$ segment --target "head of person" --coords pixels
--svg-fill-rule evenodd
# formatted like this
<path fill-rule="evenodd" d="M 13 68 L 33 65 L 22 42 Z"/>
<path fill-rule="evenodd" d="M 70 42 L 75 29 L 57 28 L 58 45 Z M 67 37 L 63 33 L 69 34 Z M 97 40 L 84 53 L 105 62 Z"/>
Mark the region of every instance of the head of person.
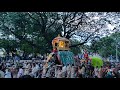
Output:
<path fill-rule="evenodd" d="M 69 66 L 69 64 L 66 65 Z"/>
<path fill-rule="evenodd" d="M 85 67 L 84 63 L 82 66 L 83 67 Z"/>
<path fill-rule="evenodd" d="M 82 69 L 82 66 L 79 66 L 79 69 Z"/>
<path fill-rule="evenodd" d="M 33 67 L 35 67 L 35 65 L 37 64 L 33 63 Z"/>
<path fill-rule="evenodd" d="M 21 69 L 23 66 L 20 66 Z"/>
<path fill-rule="evenodd" d="M 10 69 L 8 68 L 7 67 L 5 71 L 7 72 L 10 72 Z"/>
<path fill-rule="evenodd" d="M 38 62 L 36 62 L 36 65 L 38 65 Z"/>

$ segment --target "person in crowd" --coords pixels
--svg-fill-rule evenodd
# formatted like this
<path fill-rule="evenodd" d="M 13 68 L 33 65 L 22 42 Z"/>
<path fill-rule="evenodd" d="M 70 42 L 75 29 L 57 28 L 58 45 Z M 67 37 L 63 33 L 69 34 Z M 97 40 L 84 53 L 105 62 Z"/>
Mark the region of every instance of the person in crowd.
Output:
<path fill-rule="evenodd" d="M 106 78 L 113 78 L 113 75 L 111 70 L 107 70 Z"/>
<path fill-rule="evenodd" d="M 82 78 L 82 66 L 79 66 L 78 69 L 78 77 L 81 78 Z"/>
<path fill-rule="evenodd" d="M 75 68 L 73 64 L 72 63 L 71 70 L 71 78 L 75 78 L 74 72 L 75 74 Z"/>
<path fill-rule="evenodd" d="M 67 75 L 67 69 L 66 65 L 63 64 L 62 71 L 62 76 L 64 79 Z"/>
<path fill-rule="evenodd" d="M 9 68 L 6 68 L 5 74 L 5 78 L 12 78 L 12 74 Z"/>
<path fill-rule="evenodd" d="M 52 67 L 51 66 L 47 68 L 46 77 L 46 78 L 50 78 L 51 76 L 51 71 Z"/>
<path fill-rule="evenodd" d="M 86 63 L 88 63 L 89 57 L 87 51 L 85 49 L 84 54 L 84 58 L 86 61 Z"/>
<path fill-rule="evenodd" d="M 67 66 L 67 78 L 70 78 L 71 72 L 71 67 L 69 63 Z"/>
<path fill-rule="evenodd" d="M 45 78 L 46 77 L 46 73 L 47 69 L 46 70 L 46 65 L 44 63 L 42 73 L 42 78 Z"/>
<path fill-rule="evenodd" d="M 99 70 L 97 65 L 96 68 L 95 67 L 94 72 L 95 78 L 98 78 Z"/>
<path fill-rule="evenodd" d="M 56 73 L 57 73 L 56 76 L 56 78 L 63 78 L 63 76 L 62 67 L 59 66 Z"/>
<path fill-rule="evenodd" d="M 36 64 L 34 62 L 32 65 L 32 73 L 30 73 L 34 76 L 32 77 L 36 77 L 37 71 Z"/>
<path fill-rule="evenodd" d="M 63 64 L 59 64 L 61 65 L 55 63 L 54 57 L 47 66 L 45 60 L 39 60 L 39 62 L 35 61 L 29 62 L 23 61 L 25 62 L 18 61 L 20 62 L 10 60 L 8 61 L 1 61 L 0 64 L 0 78 L 34 78 L 32 77 L 37 78 L 120 78 L 120 64 L 118 63 L 112 63 L 110 62 L 109 66 L 108 64 L 104 62 L 104 65 L 98 68 L 98 65 L 97 67 L 93 67 L 91 63 L 91 62 L 86 63 L 81 61 L 82 60 L 77 59 L 77 60 L 74 64 L 74 65 L 67 64 L 66 66 Z"/>
<path fill-rule="evenodd" d="M 38 71 L 40 68 L 37 62 L 35 66 L 36 67 L 36 71 Z"/>
<path fill-rule="evenodd" d="M 0 66 L 0 78 L 4 78 L 4 72 L 2 70 L 2 66 Z"/>
<path fill-rule="evenodd" d="M 26 66 L 24 69 L 24 75 L 29 75 L 29 68 Z"/>
<path fill-rule="evenodd" d="M 24 74 L 24 72 L 22 66 L 20 66 L 17 76 L 17 78 L 19 78 L 23 76 Z"/>
<path fill-rule="evenodd" d="M 85 76 L 85 67 L 86 66 L 82 65 L 81 72 L 83 79 Z"/>
<path fill-rule="evenodd" d="M 13 77 L 13 78 L 17 78 L 18 70 L 16 66 L 14 64 L 11 68 L 11 73 Z"/>

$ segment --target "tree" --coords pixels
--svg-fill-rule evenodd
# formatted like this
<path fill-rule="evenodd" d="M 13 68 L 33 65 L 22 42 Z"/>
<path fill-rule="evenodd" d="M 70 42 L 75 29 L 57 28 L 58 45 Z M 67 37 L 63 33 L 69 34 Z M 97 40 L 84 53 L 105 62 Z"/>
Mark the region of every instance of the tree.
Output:
<path fill-rule="evenodd" d="M 32 17 L 30 13 L 3 13 L 1 17 L 2 21 L 1 19 L 2 23 L 1 21 L 2 26 L 1 27 L 3 33 L 4 31 L 4 35 L 8 35 L 8 30 L 10 35 L 11 34 L 15 36 L 16 40 L 17 40 L 25 46 L 25 48 L 29 46 L 29 48 L 33 47 L 36 53 L 36 51 L 42 53 L 48 52 L 51 47 L 51 45 L 50 45 L 53 38 L 57 36 L 56 35 L 60 33 L 60 27 L 59 23 L 57 23 L 54 21 L 52 21 L 58 17 L 53 16 L 58 14 L 56 13 L 32 13 Z M 26 49 L 20 48 L 23 50 L 24 50 Z M 8 21 L 9 18 L 9 23 Z M 48 14 L 48 18 L 47 16 Z M 30 45 L 27 45 L 28 44 Z M 41 51 L 38 51 L 39 50 Z"/>
<path fill-rule="evenodd" d="M 83 45 L 88 42 L 90 42 L 96 38 L 96 36 L 100 36 L 104 35 L 103 32 L 106 35 L 110 34 L 110 31 L 107 26 L 108 24 L 114 26 L 113 31 L 119 31 L 118 27 L 119 29 L 120 24 L 116 18 L 120 18 L 120 14 L 118 13 L 114 13 L 108 12 L 110 13 L 102 12 L 18 12 L 1 12 L 0 15 L 0 26 L 2 35 L 3 35 L 6 37 L 11 35 L 15 38 L 11 38 L 16 41 L 20 48 L 26 52 L 44 53 L 49 52 L 52 48 L 51 42 L 53 38 L 54 38 L 59 34 L 61 34 L 61 36 L 65 37 L 71 40 L 74 39 L 78 40 L 79 43 L 72 44 L 71 47 L 78 47 L 79 45 Z M 27 49 L 25 50 L 25 48 L 30 48 L 32 49 Z"/>
<path fill-rule="evenodd" d="M 98 13 L 94 12 L 62 12 L 61 15 L 61 19 L 63 31 L 63 36 L 69 39 L 75 38 L 79 39 L 79 43 L 74 45 L 71 45 L 71 47 L 75 47 L 79 45 L 82 45 L 95 39 L 96 36 L 100 36 L 100 37 L 104 35 L 104 34 L 107 35 L 111 33 L 108 33 L 112 30 L 108 29 L 108 24 L 110 25 L 114 24 L 116 25 L 115 21 L 114 23 L 113 21 L 115 20 L 116 22 L 116 17 L 117 19 L 120 15 L 119 13 L 110 13 L 96 12 Z M 117 24 L 117 25 L 114 29 L 114 31 L 118 30 L 120 24 Z M 115 17 L 114 20 L 109 18 L 112 18 Z M 102 30 L 102 34 L 101 32 Z"/>
<path fill-rule="evenodd" d="M 97 41 L 92 42 L 91 47 L 90 48 L 92 52 L 99 52 L 100 55 L 106 58 L 110 56 L 111 55 L 113 55 L 115 57 L 116 52 L 116 38 L 118 38 L 119 40 L 118 42 L 117 40 L 118 44 L 120 40 L 119 37 L 120 37 L 120 33 L 113 33 L 112 35 L 104 37 Z M 120 58 L 120 52 L 118 51 L 118 55 Z M 120 47 L 118 47 L 118 50 L 120 49 Z"/>
<path fill-rule="evenodd" d="M 76 55 L 79 53 L 81 53 L 81 49 L 80 46 L 75 46 L 77 47 L 71 48 L 70 52 L 71 51 Z M 76 40 L 71 40 L 71 44 L 77 44 L 80 43 Z"/>

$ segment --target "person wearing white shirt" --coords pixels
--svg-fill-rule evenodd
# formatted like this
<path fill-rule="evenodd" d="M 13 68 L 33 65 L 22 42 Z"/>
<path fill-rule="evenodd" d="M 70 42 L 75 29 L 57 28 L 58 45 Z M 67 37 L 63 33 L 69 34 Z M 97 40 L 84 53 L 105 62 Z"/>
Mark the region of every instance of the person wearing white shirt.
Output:
<path fill-rule="evenodd" d="M 62 77 L 65 78 L 66 76 L 67 68 L 64 64 L 62 68 Z"/>
<path fill-rule="evenodd" d="M 42 78 L 45 78 L 46 76 L 46 66 L 44 64 L 42 74 Z"/>
<path fill-rule="evenodd" d="M 22 67 L 20 67 L 17 77 L 18 78 L 19 78 L 24 75 L 24 71 L 23 71 Z"/>
<path fill-rule="evenodd" d="M 70 78 L 71 70 L 71 68 L 70 63 L 67 67 L 67 78 Z"/>
<path fill-rule="evenodd" d="M 6 69 L 5 74 L 5 78 L 12 78 L 11 74 L 10 69 Z"/>
<path fill-rule="evenodd" d="M 74 76 L 75 72 L 75 69 L 73 65 L 72 64 L 71 71 L 71 78 L 72 78 L 76 77 Z"/>
<path fill-rule="evenodd" d="M 0 78 L 4 78 L 4 72 L 0 70 Z"/>
<path fill-rule="evenodd" d="M 36 65 L 37 64 L 33 63 L 32 70 L 32 74 L 35 78 L 36 77 L 37 67 L 36 69 Z"/>
<path fill-rule="evenodd" d="M 26 69 L 27 67 L 30 71 L 31 67 L 31 66 L 29 62 L 26 66 Z"/>
<path fill-rule="evenodd" d="M 10 65 L 9 61 L 8 63 L 7 61 L 6 66 L 9 67 Z"/>
<path fill-rule="evenodd" d="M 57 71 L 57 78 L 62 78 L 62 71 L 63 70 L 59 69 Z"/>
<path fill-rule="evenodd" d="M 57 73 L 58 69 L 57 64 L 55 67 L 55 78 L 57 78 L 57 77 L 58 71 Z"/>
<path fill-rule="evenodd" d="M 4 78 L 4 73 L 1 69 L 2 69 L 2 66 L 0 66 L 0 74 L 0 78 Z"/>
<path fill-rule="evenodd" d="M 39 66 L 37 63 L 36 66 L 35 66 L 37 71 L 38 71 L 40 67 Z"/>
<path fill-rule="evenodd" d="M 94 70 L 95 73 L 95 77 L 98 77 L 99 72 L 98 67 L 98 65 Z"/>
<path fill-rule="evenodd" d="M 23 66 L 24 69 L 27 65 L 24 61 Z"/>
<path fill-rule="evenodd" d="M 29 75 L 29 70 L 28 65 L 25 66 L 24 75 Z"/>

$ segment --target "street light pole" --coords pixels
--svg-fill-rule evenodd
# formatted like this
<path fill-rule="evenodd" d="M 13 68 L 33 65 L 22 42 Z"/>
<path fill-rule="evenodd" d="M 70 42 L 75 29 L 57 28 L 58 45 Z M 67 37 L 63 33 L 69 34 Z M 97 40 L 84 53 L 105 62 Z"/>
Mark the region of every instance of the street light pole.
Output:
<path fill-rule="evenodd" d="M 116 45 L 116 61 L 118 61 L 118 59 L 117 56 L 118 58 L 117 53 L 117 43 Z"/>
<path fill-rule="evenodd" d="M 118 39 L 116 35 L 116 60 L 118 63 L 118 49 L 117 51 L 118 47 Z"/>

